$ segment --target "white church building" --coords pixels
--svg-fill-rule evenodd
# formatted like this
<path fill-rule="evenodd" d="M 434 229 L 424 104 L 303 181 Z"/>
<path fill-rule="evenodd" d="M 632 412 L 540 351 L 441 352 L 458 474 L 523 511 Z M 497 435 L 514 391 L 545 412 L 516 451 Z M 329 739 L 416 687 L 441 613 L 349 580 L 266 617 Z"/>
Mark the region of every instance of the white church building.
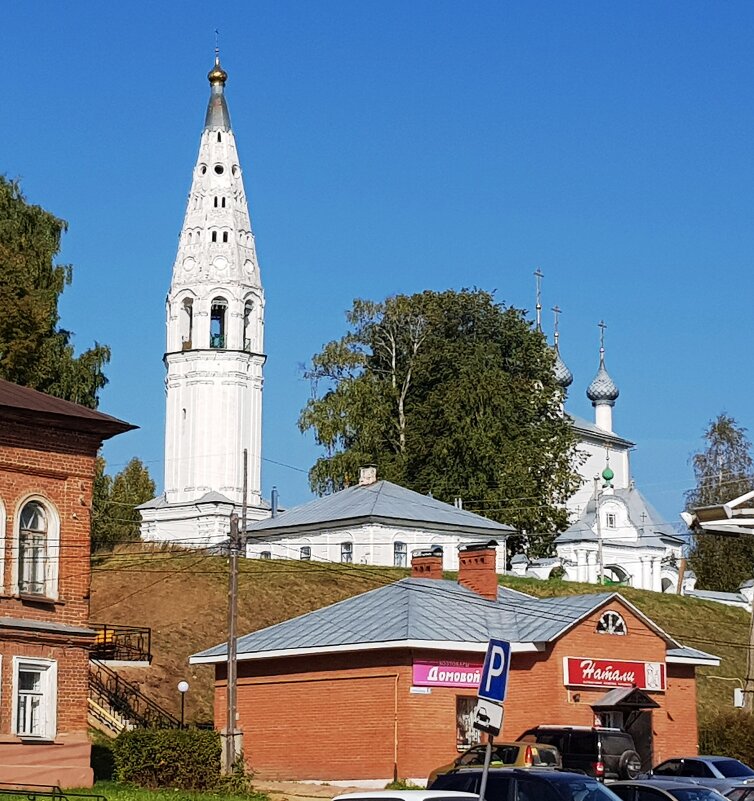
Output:
<path fill-rule="evenodd" d="M 664 592 L 678 592 L 679 568 L 684 542 L 671 525 L 663 519 L 637 488 L 631 474 L 630 453 L 634 443 L 616 434 L 613 429 L 613 410 L 620 393 L 605 366 L 604 323 L 600 323 L 600 347 L 598 371 L 585 392 L 595 411 L 594 423 L 570 414 L 582 461 L 578 468 L 583 480 L 581 486 L 568 501 L 571 525 L 555 539 L 556 557 L 529 561 L 522 553 L 512 559 L 511 569 L 514 574 L 546 579 L 553 575 L 562 575 L 567 580 L 594 583 L 605 582 Z M 556 378 L 565 391 L 573 384 L 573 376 L 560 356 L 556 318 L 555 340 Z M 695 579 L 693 573 L 686 572 L 683 590 L 693 589 Z"/>
<path fill-rule="evenodd" d="M 455 568 L 458 546 L 485 537 L 503 541 L 513 529 L 383 481 L 365 472 L 359 485 L 275 515 L 261 496 L 262 406 L 264 351 L 264 296 L 240 162 L 225 95 L 227 76 L 217 56 L 209 74 L 210 96 L 166 303 L 166 407 L 164 493 L 139 507 L 142 516 L 141 533 L 144 540 L 165 541 L 192 547 L 218 546 L 227 540 L 230 514 L 243 503 L 243 452 L 248 453 L 248 556 L 260 558 L 284 557 L 390 565 L 407 564 L 411 550 L 443 547 L 445 569 Z M 595 409 L 594 423 L 571 416 L 584 462 L 578 467 L 584 482 L 568 503 L 572 523 L 556 540 L 557 557 L 531 561 L 519 554 L 510 565 L 514 573 L 545 578 L 560 572 L 569 580 L 596 582 L 601 579 L 654 590 L 675 591 L 683 542 L 633 485 L 629 456 L 633 443 L 613 432 L 612 414 L 619 392 L 605 368 L 603 326 L 598 372 L 586 392 Z M 556 318 L 555 335 L 556 375 L 565 392 L 574 380 L 560 356 Z M 538 291 L 537 324 L 539 331 L 541 306 Z M 594 475 L 601 476 L 596 493 Z M 502 557 L 498 569 L 507 570 Z"/>
<path fill-rule="evenodd" d="M 142 517 L 141 534 L 145 540 L 168 541 L 198 547 L 220 543 L 227 538 L 229 515 L 243 503 L 243 450 L 248 452 L 248 518 L 253 521 L 269 516 L 269 506 L 261 498 L 261 426 L 264 350 L 264 296 L 239 157 L 225 97 L 226 74 L 216 53 L 215 64 L 209 74 L 210 96 L 166 304 L 166 411 L 164 493 L 139 507 Z"/>

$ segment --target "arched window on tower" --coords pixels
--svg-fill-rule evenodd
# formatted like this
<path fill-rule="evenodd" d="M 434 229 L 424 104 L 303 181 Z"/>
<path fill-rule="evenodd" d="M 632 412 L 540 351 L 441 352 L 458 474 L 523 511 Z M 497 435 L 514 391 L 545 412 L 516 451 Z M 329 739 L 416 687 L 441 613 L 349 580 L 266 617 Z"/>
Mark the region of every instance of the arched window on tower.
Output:
<path fill-rule="evenodd" d="M 211 241 L 214 243 L 217 242 L 217 231 L 212 231 L 211 237 Z"/>
<path fill-rule="evenodd" d="M 217 208 L 218 206 L 218 199 L 216 195 L 214 198 L 214 207 Z"/>
<path fill-rule="evenodd" d="M 222 141 L 221 137 L 221 133 L 222 132 L 218 131 L 217 136 L 217 142 L 221 142 Z"/>
<path fill-rule="evenodd" d="M 243 350 L 247 352 L 251 352 L 252 344 L 252 333 L 251 329 L 252 321 L 253 304 L 252 301 L 247 301 L 244 306 L 243 325 Z"/>
<path fill-rule="evenodd" d="M 223 298 L 214 298 L 211 305 L 210 328 L 210 348 L 222 349 L 226 347 L 226 325 L 227 303 Z"/>
<path fill-rule="evenodd" d="M 223 232 L 223 237 L 222 239 L 223 243 L 227 243 L 228 241 L 228 232 L 226 231 Z"/>
<path fill-rule="evenodd" d="M 193 302 L 191 298 L 185 298 L 181 306 L 180 313 L 180 322 L 181 350 L 190 350 L 192 347 L 193 321 Z"/>
<path fill-rule="evenodd" d="M 226 207 L 226 199 L 224 196 L 221 200 L 221 207 L 224 208 Z"/>

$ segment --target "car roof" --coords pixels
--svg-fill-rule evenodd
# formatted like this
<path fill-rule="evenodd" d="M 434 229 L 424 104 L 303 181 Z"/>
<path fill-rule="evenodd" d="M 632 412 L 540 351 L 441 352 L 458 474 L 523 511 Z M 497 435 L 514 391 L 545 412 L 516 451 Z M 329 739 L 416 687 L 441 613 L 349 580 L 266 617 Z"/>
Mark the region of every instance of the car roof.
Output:
<path fill-rule="evenodd" d="M 609 787 L 614 785 L 625 786 L 634 786 L 649 787 L 668 791 L 684 789 L 692 790 L 707 789 L 712 789 L 705 786 L 682 779 L 677 780 L 673 779 L 663 780 L 661 783 L 653 779 L 642 780 L 641 778 L 636 780 L 625 780 L 610 782 L 607 786 Z"/>
<path fill-rule="evenodd" d="M 452 797 L 462 799 L 479 799 L 476 794 L 462 791 L 446 790 L 390 790 L 382 789 L 348 793 L 335 796 L 332 801 L 358 801 L 362 799 L 366 801 L 371 798 L 392 798 L 404 801 L 431 801 L 431 799 Z"/>
<path fill-rule="evenodd" d="M 490 773 L 501 774 L 510 774 L 530 777 L 534 776 L 538 779 L 548 779 L 559 781 L 575 776 L 593 781 L 597 779 L 580 772 L 573 772 L 566 770 L 557 770 L 549 768 L 538 768 L 534 771 L 527 769 L 515 767 L 490 767 Z M 454 773 L 481 773 L 483 768 L 476 766 L 460 766 Z"/>

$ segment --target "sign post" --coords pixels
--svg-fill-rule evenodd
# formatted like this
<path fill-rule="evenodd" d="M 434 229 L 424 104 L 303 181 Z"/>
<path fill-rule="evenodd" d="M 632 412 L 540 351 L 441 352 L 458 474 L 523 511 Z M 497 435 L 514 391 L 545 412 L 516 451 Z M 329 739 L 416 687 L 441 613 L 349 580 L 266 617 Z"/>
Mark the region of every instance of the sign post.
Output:
<path fill-rule="evenodd" d="M 474 712 L 474 728 L 487 733 L 487 740 L 484 763 L 479 792 L 479 801 L 485 801 L 485 796 L 491 758 L 493 737 L 499 734 L 502 728 L 503 716 L 504 711 L 502 705 L 506 697 L 510 662 L 510 642 L 492 639 L 489 642 L 477 695 L 479 699 Z"/>

